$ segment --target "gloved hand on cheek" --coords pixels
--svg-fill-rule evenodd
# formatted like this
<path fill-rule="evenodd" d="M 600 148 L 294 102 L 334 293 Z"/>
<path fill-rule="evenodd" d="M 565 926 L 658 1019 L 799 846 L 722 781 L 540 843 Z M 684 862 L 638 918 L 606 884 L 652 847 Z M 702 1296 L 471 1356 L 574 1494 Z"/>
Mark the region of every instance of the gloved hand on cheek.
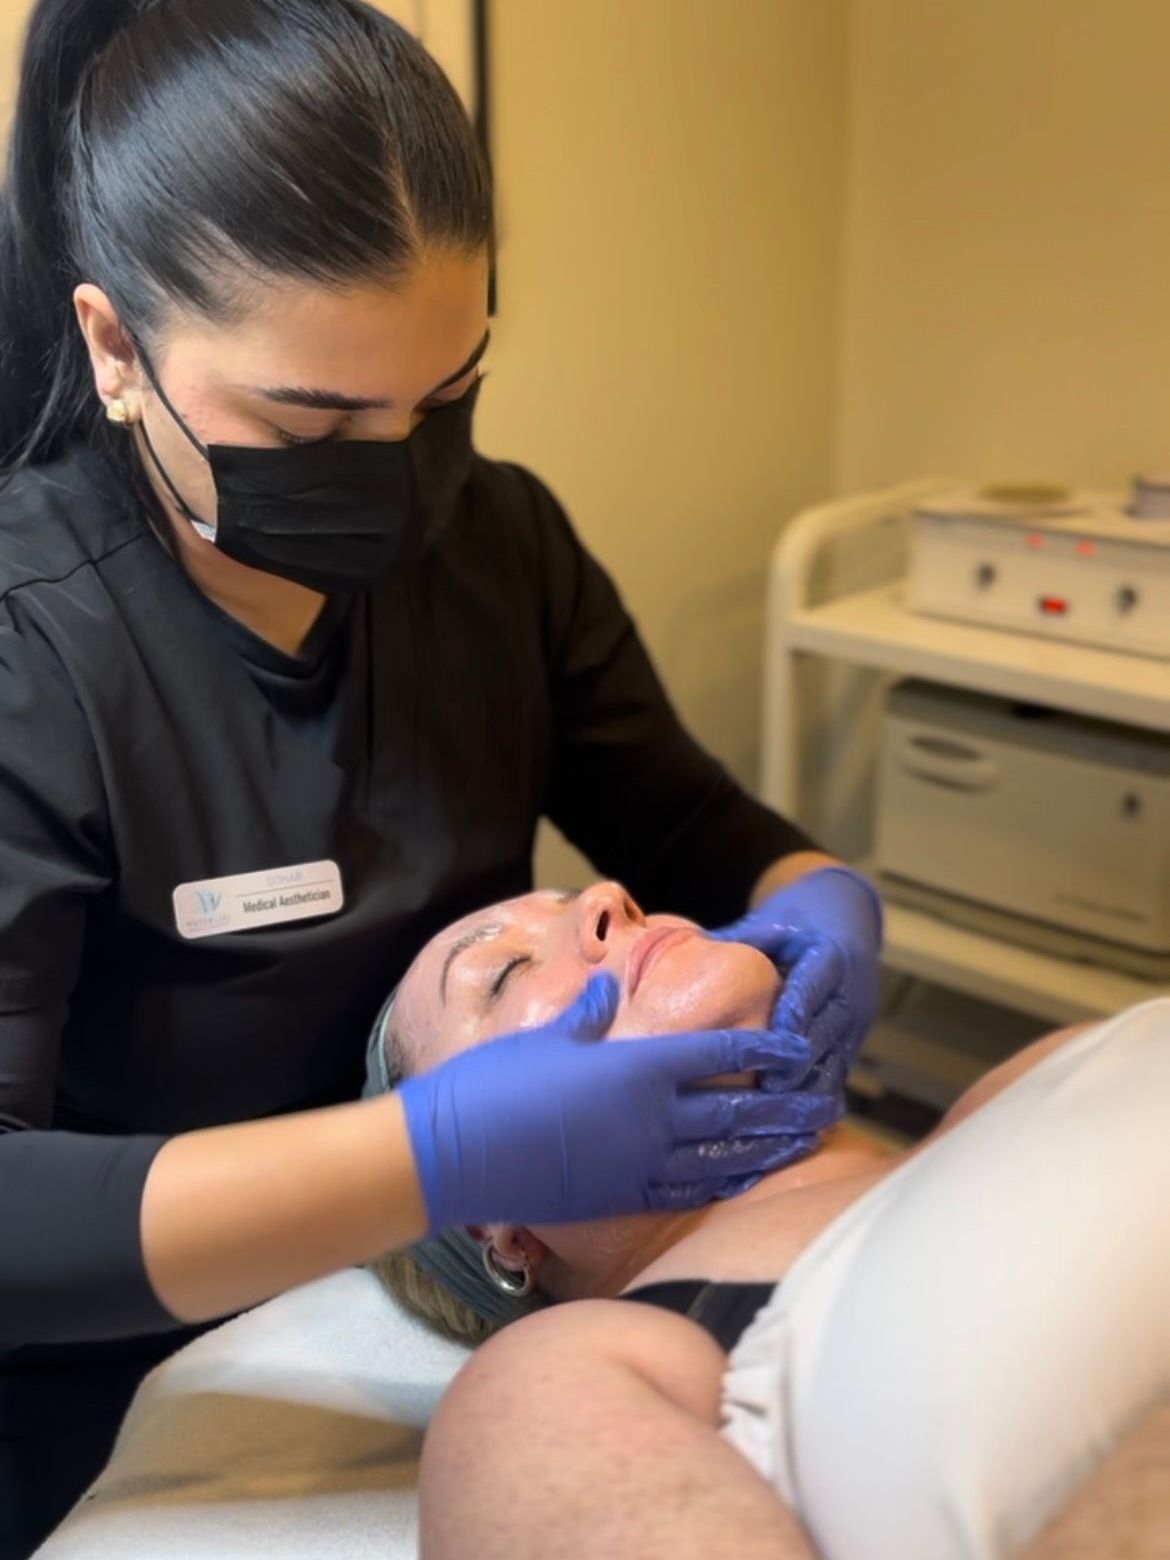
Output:
<path fill-rule="evenodd" d="M 721 939 L 749 943 L 772 959 L 785 984 L 772 1021 L 777 1038 L 786 1035 L 793 1050 L 792 1065 L 772 1070 L 763 1080 L 764 1088 L 786 1093 L 798 1082 L 813 1094 L 827 1097 L 843 1092 L 844 1080 L 877 1013 L 883 928 L 882 904 L 874 886 L 861 874 L 844 867 L 828 867 L 810 873 L 773 895 L 735 924 L 711 934 Z M 799 1041 L 805 1045 L 803 1070 L 798 1070 Z"/>

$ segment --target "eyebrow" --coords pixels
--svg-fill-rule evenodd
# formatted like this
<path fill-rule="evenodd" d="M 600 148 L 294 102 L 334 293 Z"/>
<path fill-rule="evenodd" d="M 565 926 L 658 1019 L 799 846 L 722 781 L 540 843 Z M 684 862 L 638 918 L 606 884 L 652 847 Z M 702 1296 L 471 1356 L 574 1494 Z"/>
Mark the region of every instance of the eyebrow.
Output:
<path fill-rule="evenodd" d="M 443 965 L 440 980 L 440 991 L 442 1004 L 446 1006 L 448 975 L 454 961 L 463 953 L 475 946 L 500 935 L 504 928 L 498 923 L 487 923 L 473 929 L 457 940 L 448 953 Z M 573 889 L 556 893 L 554 897 L 559 905 L 566 905 L 575 901 L 580 897 L 582 890 Z"/>
<path fill-rule="evenodd" d="M 316 410 L 357 411 L 392 408 L 395 404 L 392 400 L 349 396 L 337 390 L 290 386 L 261 388 L 239 386 L 276 403 Z M 424 399 L 428 399 L 464 377 L 480 363 L 490 343 L 491 335 L 490 328 L 470 357 L 462 366 L 433 388 Z"/>
<path fill-rule="evenodd" d="M 473 929 L 458 939 L 449 952 L 444 962 L 440 980 L 440 991 L 442 1003 L 446 1005 L 448 976 L 452 965 L 459 956 L 473 947 L 498 935 L 503 930 L 499 924 L 489 923 Z"/>

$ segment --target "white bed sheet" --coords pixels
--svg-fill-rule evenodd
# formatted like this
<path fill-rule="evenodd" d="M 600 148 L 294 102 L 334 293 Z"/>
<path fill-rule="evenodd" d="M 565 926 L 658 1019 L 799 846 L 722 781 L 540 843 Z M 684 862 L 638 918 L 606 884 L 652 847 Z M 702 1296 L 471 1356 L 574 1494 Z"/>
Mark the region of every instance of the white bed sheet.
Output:
<path fill-rule="evenodd" d="M 286 1560 L 366 1560 L 415 1560 L 417 1549 L 416 1475 L 423 1430 L 467 1352 L 435 1336 L 397 1307 L 372 1274 L 355 1268 L 290 1292 L 202 1336 L 155 1369 L 143 1382 L 129 1410 L 107 1469 L 37 1554 L 36 1560 L 262 1560 L 274 1555 Z"/>

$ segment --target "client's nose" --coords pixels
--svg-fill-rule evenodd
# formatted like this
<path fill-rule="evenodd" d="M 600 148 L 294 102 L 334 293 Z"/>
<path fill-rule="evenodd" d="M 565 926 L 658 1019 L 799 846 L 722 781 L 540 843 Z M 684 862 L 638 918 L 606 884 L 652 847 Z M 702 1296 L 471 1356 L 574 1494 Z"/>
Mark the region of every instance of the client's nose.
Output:
<path fill-rule="evenodd" d="M 612 948 L 615 938 L 632 928 L 645 925 L 645 916 L 619 883 L 606 882 L 592 886 L 581 894 L 575 905 L 578 934 L 584 956 L 592 962 L 600 962 Z"/>

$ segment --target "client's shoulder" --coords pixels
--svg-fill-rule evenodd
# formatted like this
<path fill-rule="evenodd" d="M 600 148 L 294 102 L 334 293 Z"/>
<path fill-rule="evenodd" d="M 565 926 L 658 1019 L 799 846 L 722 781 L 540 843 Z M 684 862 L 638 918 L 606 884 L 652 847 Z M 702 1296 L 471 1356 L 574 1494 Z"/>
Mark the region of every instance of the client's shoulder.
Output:
<path fill-rule="evenodd" d="M 709 1334 L 683 1316 L 659 1308 L 616 1299 L 584 1299 L 549 1306 L 505 1327 L 480 1347 L 465 1366 L 455 1386 L 460 1395 L 493 1396 L 507 1383 L 522 1383 L 524 1393 L 561 1398 L 569 1411 L 596 1390 L 600 1377 L 616 1375 L 648 1388 L 695 1414 L 715 1399 L 727 1358 Z"/>

